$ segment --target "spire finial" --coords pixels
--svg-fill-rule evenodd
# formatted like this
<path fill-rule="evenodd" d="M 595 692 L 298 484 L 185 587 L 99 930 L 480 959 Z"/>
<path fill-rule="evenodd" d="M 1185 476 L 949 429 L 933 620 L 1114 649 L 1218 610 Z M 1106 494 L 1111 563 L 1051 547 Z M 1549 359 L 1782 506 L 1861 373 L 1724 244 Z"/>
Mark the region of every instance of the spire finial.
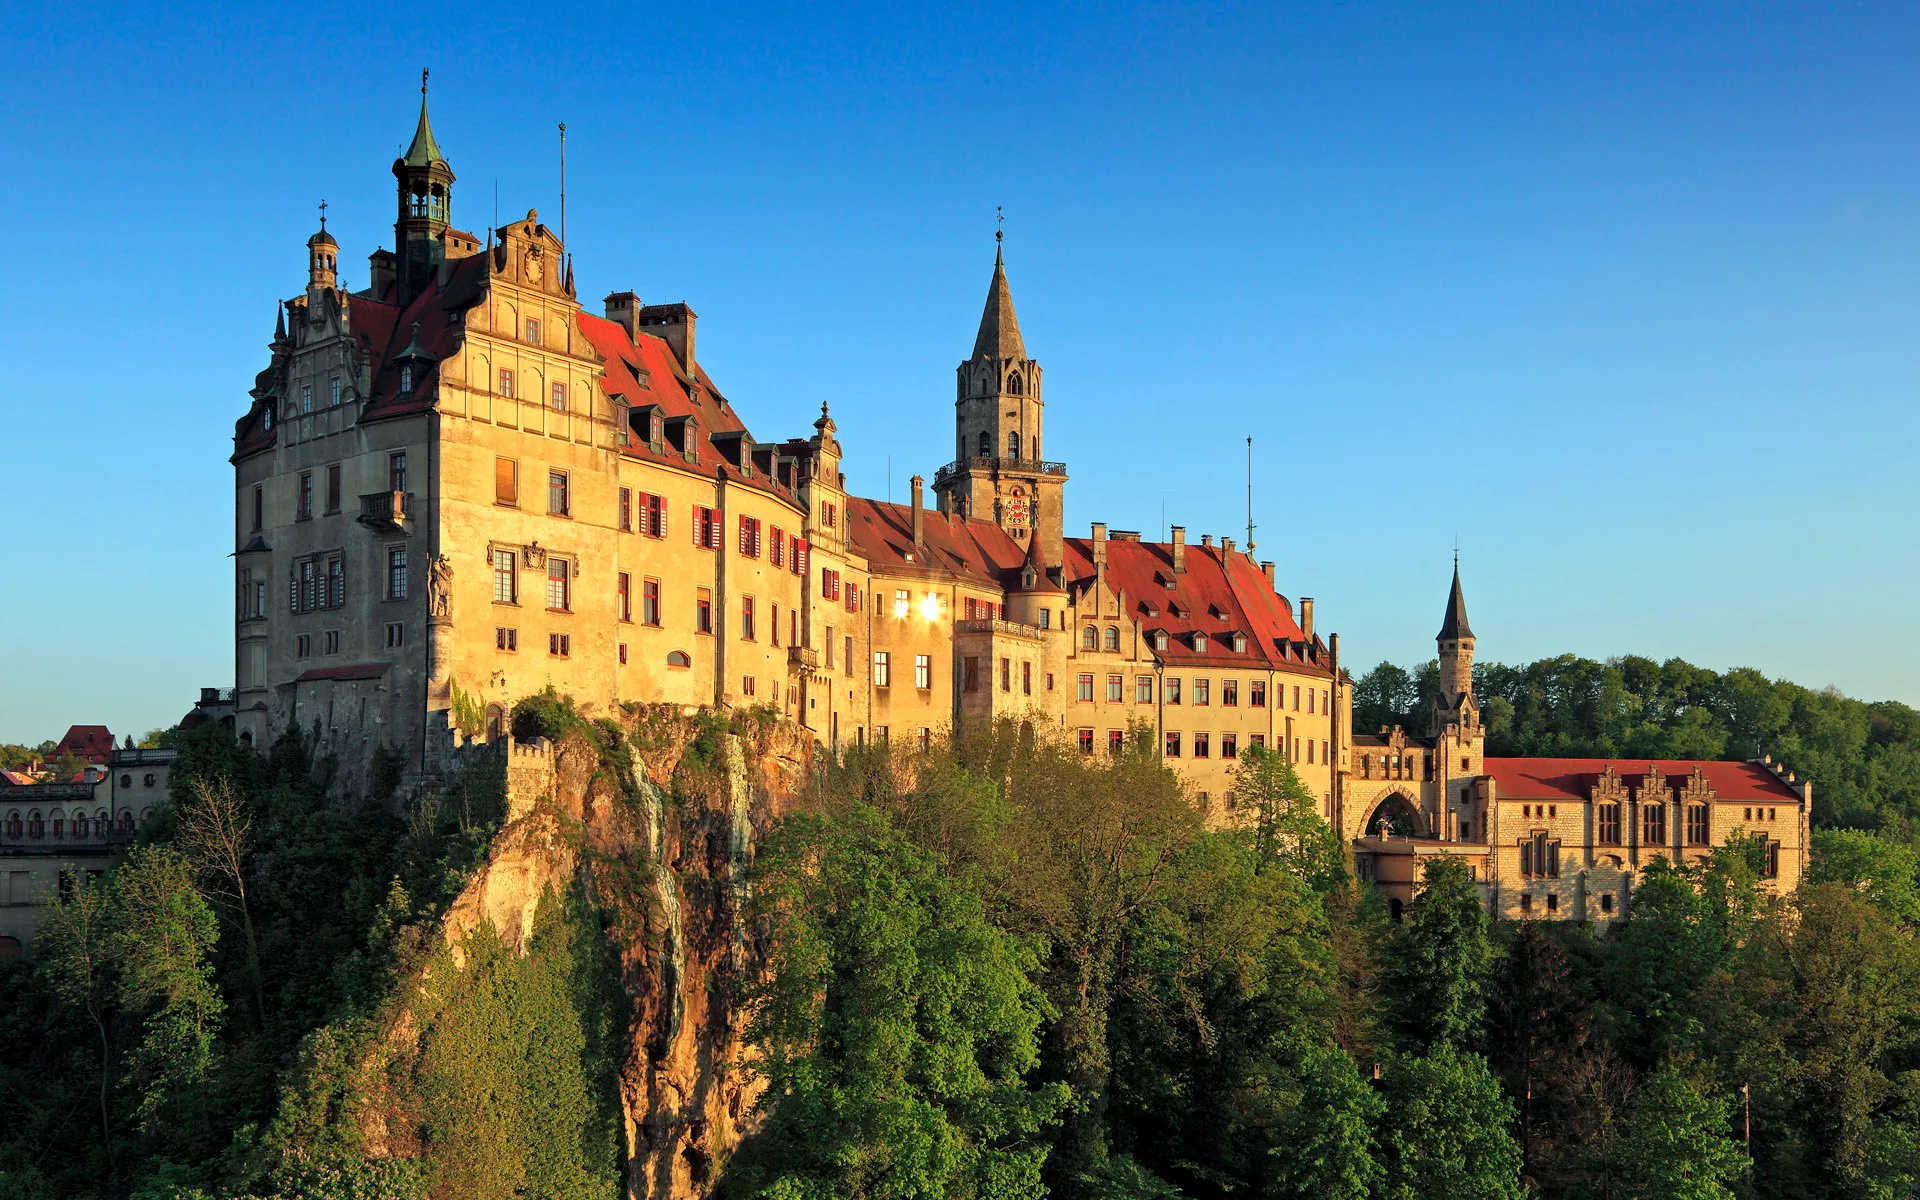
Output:
<path fill-rule="evenodd" d="M 1002 245 L 1004 237 L 1004 213 L 1003 206 L 996 205 L 996 264 L 1000 264 L 1002 260 Z"/>
<path fill-rule="evenodd" d="M 327 201 L 323 198 L 318 204 L 319 211 L 320 227 L 323 232 L 326 227 L 326 211 L 328 207 Z"/>
<path fill-rule="evenodd" d="M 423 67 L 422 74 L 421 92 L 424 98 L 427 94 L 428 90 L 429 69 Z"/>

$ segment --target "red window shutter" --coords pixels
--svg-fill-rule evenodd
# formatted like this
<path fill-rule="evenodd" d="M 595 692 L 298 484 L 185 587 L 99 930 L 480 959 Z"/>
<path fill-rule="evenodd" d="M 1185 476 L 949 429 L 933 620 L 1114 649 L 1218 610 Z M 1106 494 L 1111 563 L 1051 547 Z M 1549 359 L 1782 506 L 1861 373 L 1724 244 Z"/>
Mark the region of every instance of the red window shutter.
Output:
<path fill-rule="evenodd" d="M 794 573 L 803 576 L 807 573 L 810 547 L 806 539 L 797 539 Z"/>
<path fill-rule="evenodd" d="M 750 543 L 750 536 L 748 520 L 744 515 L 738 518 L 738 529 L 739 551 L 743 556 L 751 554 Z"/>
<path fill-rule="evenodd" d="M 693 543 L 698 546 L 704 546 L 705 536 L 702 525 L 702 510 L 700 506 L 694 505 L 692 512 L 691 531 Z"/>

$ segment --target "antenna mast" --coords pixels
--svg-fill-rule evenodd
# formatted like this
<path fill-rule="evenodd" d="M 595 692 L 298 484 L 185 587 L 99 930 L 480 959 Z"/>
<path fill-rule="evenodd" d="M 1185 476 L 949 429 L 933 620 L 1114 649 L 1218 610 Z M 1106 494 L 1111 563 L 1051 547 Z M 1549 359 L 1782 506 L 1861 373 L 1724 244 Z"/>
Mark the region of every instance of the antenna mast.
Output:
<path fill-rule="evenodd" d="M 1251 451 L 1253 440 L 1250 436 L 1246 439 L 1247 461 L 1247 522 L 1246 551 L 1250 557 L 1255 549 L 1254 532 L 1256 526 L 1253 517 Z"/>
<path fill-rule="evenodd" d="M 558 124 L 559 138 L 560 192 L 560 238 L 564 246 L 566 242 L 566 208 L 565 163 L 566 125 L 563 121 Z"/>

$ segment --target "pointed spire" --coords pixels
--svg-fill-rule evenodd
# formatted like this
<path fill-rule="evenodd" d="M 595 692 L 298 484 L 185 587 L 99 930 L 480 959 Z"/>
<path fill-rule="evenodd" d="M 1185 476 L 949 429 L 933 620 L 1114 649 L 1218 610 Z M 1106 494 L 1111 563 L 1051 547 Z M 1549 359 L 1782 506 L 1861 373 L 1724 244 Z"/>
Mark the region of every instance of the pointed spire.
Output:
<path fill-rule="evenodd" d="M 1023 359 L 1027 357 L 1014 310 L 1000 246 L 1002 232 L 996 229 L 996 262 L 973 354 L 973 359 L 994 358 L 1004 360 Z"/>
<path fill-rule="evenodd" d="M 1456 557 L 1449 601 L 1442 628 L 1437 636 L 1440 639 L 1454 640 L 1472 638 L 1473 634 L 1469 624 L 1461 586 L 1458 564 Z"/>
<path fill-rule="evenodd" d="M 421 91 L 422 99 L 419 119 L 413 140 L 402 160 L 408 166 L 424 166 L 436 161 L 444 161 L 433 136 L 430 126 L 427 103 L 427 85 L 428 71 L 423 68 Z"/>
<path fill-rule="evenodd" d="M 285 322 L 285 311 L 283 305 L 276 305 L 276 319 L 274 339 L 275 343 L 285 342 L 287 336 L 287 330 Z"/>

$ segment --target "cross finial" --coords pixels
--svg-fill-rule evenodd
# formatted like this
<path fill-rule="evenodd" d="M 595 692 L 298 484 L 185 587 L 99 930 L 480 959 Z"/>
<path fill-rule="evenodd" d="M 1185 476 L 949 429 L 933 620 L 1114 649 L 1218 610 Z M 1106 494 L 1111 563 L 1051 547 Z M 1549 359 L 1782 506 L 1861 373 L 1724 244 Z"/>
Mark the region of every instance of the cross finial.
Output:
<path fill-rule="evenodd" d="M 1457 571 L 1459 557 L 1459 542 L 1456 534 L 1455 544 L 1453 553 L 1454 565 Z"/>
<path fill-rule="evenodd" d="M 1004 215 L 1003 206 L 996 205 L 996 244 L 1002 243 L 1004 235 L 1003 231 L 1004 219 Z"/>
<path fill-rule="evenodd" d="M 423 68 L 422 73 L 422 79 L 421 90 L 423 97 L 427 94 L 428 88 L 428 81 L 429 73 L 428 69 Z"/>
<path fill-rule="evenodd" d="M 320 225 L 323 232 L 326 226 L 326 211 L 328 204 L 324 199 L 319 203 Z"/>

